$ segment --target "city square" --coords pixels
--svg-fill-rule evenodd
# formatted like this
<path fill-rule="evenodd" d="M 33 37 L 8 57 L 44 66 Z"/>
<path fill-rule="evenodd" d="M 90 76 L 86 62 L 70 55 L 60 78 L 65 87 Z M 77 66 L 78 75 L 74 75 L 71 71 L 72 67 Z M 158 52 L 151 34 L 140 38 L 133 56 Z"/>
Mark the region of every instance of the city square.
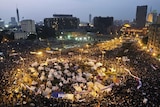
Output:
<path fill-rule="evenodd" d="M 140 48 L 137 42 L 127 42 L 121 38 L 116 38 L 96 44 L 92 45 L 85 44 L 79 48 L 61 49 L 63 50 L 53 51 L 49 53 L 45 48 L 41 49 L 37 47 L 36 51 L 33 49 L 26 51 L 22 51 L 21 43 L 18 44 L 18 49 L 13 45 L 7 45 L 13 49 L 20 54 L 13 55 L 12 60 L 16 61 L 7 63 L 11 63 L 12 69 L 11 67 L 4 69 L 10 71 L 4 72 L 3 76 L 1 80 L 1 89 L 2 87 L 1 96 L 1 105 L 5 105 L 30 106 L 73 106 L 85 106 L 89 105 L 98 106 L 131 106 L 135 105 L 140 106 L 155 106 L 159 104 L 159 90 L 158 80 L 160 62 L 150 54 L 146 51 Z M 116 45 L 111 45 L 114 43 Z"/>
<path fill-rule="evenodd" d="M 133 0 L 135 1 L 123 0 L 119 1 L 113 0 L 88 0 L 84 1 L 78 0 L 37 0 L 6 0 L 1 2 L 0 11 L 0 107 L 160 107 L 160 38 L 160 9 L 159 7 L 160 1 L 156 0 L 147 1 L 141 0 Z"/>

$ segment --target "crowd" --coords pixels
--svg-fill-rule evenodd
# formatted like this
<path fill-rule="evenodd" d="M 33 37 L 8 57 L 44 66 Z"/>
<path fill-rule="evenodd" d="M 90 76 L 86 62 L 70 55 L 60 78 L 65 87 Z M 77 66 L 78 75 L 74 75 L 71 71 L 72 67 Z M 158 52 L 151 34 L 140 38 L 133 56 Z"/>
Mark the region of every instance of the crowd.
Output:
<path fill-rule="evenodd" d="M 101 59 L 97 61 L 97 57 L 101 56 L 102 58 L 101 52 L 96 52 L 88 53 L 90 57 L 95 59 L 91 61 L 87 60 L 88 58 L 87 54 L 76 53 L 77 56 L 83 56 L 83 60 L 72 58 L 68 60 L 69 56 L 62 52 L 62 56 L 60 57 L 57 55 L 44 55 L 41 61 L 37 60 L 38 58 L 34 56 L 29 54 L 30 51 L 36 51 L 42 48 L 46 48 L 43 44 L 34 46 L 37 43 L 27 42 L 22 43 L 17 42 L 13 43 L 0 45 L 0 49 L 6 54 L 0 74 L 2 76 L 0 80 L 1 83 L 0 88 L 0 106 L 12 106 L 51 107 L 83 107 L 87 106 L 92 107 L 100 106 L 105 107 L 129 107 L 127 106 L 136 107 L 149 106 L 155 107 L 159 106 L 160 97 L 159 86 L 160 81 L 159 78 L 160 63 L 145 52 L 140 50 L 137 50 L 137 46 L 133 43 L 125 43 L 119 48 L 113 50 L 105 51 L 104 58 L 104 63 Z M 17 56 L 13 56 L 11 57 L 7 56 L 11 50 L 16 50 L 16 52 L 21 54 Z M 63 97 L 66 95 L 65 98 L 60 98 L 54 96 L 58 93 L 62 93 L 58 96 Z M 119 72 L 115 74 L 115 70 L 119 70 L 121 67 L 123 72 Z M 102 70 L 107 71 L 112 71 L 104 75 Z M 128 61 L 122 61 L 124 56 L 128 58 Z M 96 50 L 91 46 L 88 50 Z M 20 57 L 20 56 L 25 59 L 23 62 Z M 101 92 L 104 88 L 107 92 Z M 87 97 L 82 95 L 86 95 L 83 93 L 87 93 Z M 115 59 L 119 56 L 120 60 Z M 53 59 L 53 57 L 57 57 L 58 59 Z M 112 67 L 116 67 L 115 69 L 111 69 Z M 125 68 L 129 71 L 125 71 L 124 67 Z M 72 52 L 77 51 L 73 49 Z M 98 50 L 100 48 L 95 48 Z"/>

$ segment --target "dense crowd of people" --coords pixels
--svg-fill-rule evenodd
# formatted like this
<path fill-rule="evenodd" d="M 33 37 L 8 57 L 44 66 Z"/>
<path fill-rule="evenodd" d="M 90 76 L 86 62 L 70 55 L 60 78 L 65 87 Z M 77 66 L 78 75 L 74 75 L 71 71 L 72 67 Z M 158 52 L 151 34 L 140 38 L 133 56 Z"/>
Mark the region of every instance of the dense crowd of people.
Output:
<path fill-rule="evenodd" d="M 61 57 L 59 55 L 48 55 L 50 54 L 45 55 L 39 60 L 40 58 L 30 54 L 29 51 L 36 51 L 47 47 L 48 46 L 38 42 L 24 41 L 17 42 L 5 43 L 0 46 L 1 51 L 4 53 L 4 60 L 0 65 L 1 69 L 0 74 L 1 77 L 0 82 L 1 82 L 0 87 L 0 106 L 14 106 L 48 107 L 87 107 L 85 106 L 94 107 L 98 106 L 107 107 L 113 106 L 116 107 L 126 107 L 130 106 L 135 107 L 149 106 L 156 107 L 160 105 L 160 94 L 159 90 L 160 88 L 159 84 L 160 82 L 159 78 L 160 72 L 159 73 L 160 67 L 160 63 L 149 55 L 149 54 L 144 51 L 137 49 L 138 47 L 133 43 L 123 43 L 122 47 L 117 47 L 116 49 L 105 51 L 104 55 L 104 59 L 101 58 L 99 59 L 99 56 L 103 57 L 102 56 L 99 48 L 93 46 L 87 47 L 89 53 L 82 54 L 81 52 L 77 53 L 78 49 L 70 49 L 62 51 Z M 56 84 L 45 81 L 45 77 L 48 77 L 53 80 L 52 76 L 49 76 L 49 70 L 47 74 L 43 73 L 42 66 L 40 74 L 33 74 L 39 76 L 40 79 L 38 80 L 34 77 L 34 82 L 26 78 L 24 82 L 31 83 L 24 87 L 24 84 L 21 85 L 22 81 L 16 81 L 19 83 L 15 83 L 15 79 L 23 76 L 22 71 L 30 70 L 30 73 L 34 73 L 30 67 L 34 67 L 37 71 L 40 65 L 36 65 L 35 61 L 43 63 L 47 58 L 51 58 L 55 57 L 59 58 L 63 57 L 68 57 L 67 52 L 71 52 L 75 52 L 76 56 L 72 55 L 69 57 L 81 56 L 86 57 L 90 57 L 97 60 L 98 59 L 105 65 L 117 65 L 123 68 L 129 69 L 133 73 L 131 74 L 135 75 L 140 78 L 134 78 L 130 75 L 126 75 L 126 73 L 121 73 L 124 75 L 124 79 L 122 83 L 117 85 L 113 85 L 110 91 L 106 93 L 100 93 L 104 95 L 97 98 L 92 96 L 90 98 L 76 100 L 66 99 L 51 97 L 46 96 L 49 91 L 45 91 L 46 87 L 43 91 L 47 93 L 40 94 L 36 93 L 39 91 L 35 87 L 36 85 L 39 89 L 38 83 L 44 83 L 48 87 Z M 63 91 L 67 89 L 70 94 L 76 93 L 75 91 L 81 90 L 80 87 L 73 87 L 69 90 L 70 87 L 65 87 L 64 89 L 59 87 L 59 91 Z M 112 77 L 112 80 L 105 81 L 105 84 L 109 85 L 111 83 L 116 83 Z M 20 54 L 14 56 L 10 56 L 10 52 L 15 51 Z M 128 58 L 128 61 L 122 61 L 124 56 Z M 85 77 L 80 74 L 82 78 L 79 80 L 86 80 Z M 52 75 L 60 76 L 60 72 Z M 67 82 L 67 78 L 65 78 L 61 81 Z M 17 89 L 16 85 L 17 84 L 22 88 Z M 61 85 L 57 79 L 57 86 Z M 66 71 L 62 76 L 68 75 Z M 63 64 L 59 62 L 58 64 L 62 67 Z M 72 62 L 72 65 L 76 66 L 75 62 Z M 140 79 L 141 84 L 138 82 L 140 81 L 136 79 Z M 53 89 L 58 88 L 52 86 Z M 136 87 L 140 85 L 139 89 Z M 118 57 L 120 60 L 115 59 Z M 60 69 L 59 67 L 55 69 Z"/>

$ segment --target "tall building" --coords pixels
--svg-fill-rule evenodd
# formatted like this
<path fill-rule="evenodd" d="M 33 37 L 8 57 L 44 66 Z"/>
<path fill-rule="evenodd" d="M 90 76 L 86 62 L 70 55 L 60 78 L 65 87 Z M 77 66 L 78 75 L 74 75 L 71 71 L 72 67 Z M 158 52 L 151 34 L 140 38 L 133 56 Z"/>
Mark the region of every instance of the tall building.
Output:
<path fill-rule="evenodd" d="M 44 25 L 47 27 L 55 29 L 55 31 L 73 30 L 78 28 L 79 22 L 80 24 L 79 18 L 74 17 L 71 15 L 59 14 L 55 14 L 54 13 L 53 18 L 45 18 L 44 21 Z"/>
<path fill-rule="evenodd" d="M 89 21 L 90 25 L 92 21 L 92 16 L 93 15 L 89 14 Z"/>
<path fill-rule="evenodd" d="M 156 23 L 157 19 L 157 13 L 155 9 L 154 11 L 152 11 L 149 13 L 147 18 L 147 22 L 152 23 Z"/>
<path fill-rule="evenodd" d="M 93 22 L 94 22 L 94 26 L 97 32 L 100 33 L 105 34 L 106 33 L 111 33 L 109 32 L 108 32 L 108 28 L 113 25 L 113 17 L 94 17 Z"/>
<path fill-rule="evenodd" d="M 153 22 L 156 23 L 157 19 L 157 11 L 155 10 L 152 12 L 153 16 Z"/>
<path fill-rule="evenodd" d="M 137 28 L 141 28 L 145 27 L 146 21 L 147 9 L 147 5 L 143 5 L 145 6 L 137 6 L 136 17 L 136 26 Z"/>
<path fill-rule="evenodd" d="M 0 17 L 0 27 L 4 27 L 4 19 L 3 21 Z"/>
<path fill-rule="evenodd" d="M 157 19 L 156 23 L 159 24 L 160 24 L 160 13 L 158 17 L 157 15 Z"/>
<path fill-rule="evenodd" d="M 8 24 L 11 26 L 16 26 L 17 25 L 16 18 L 15 17 L 11 17 L 11 22 Z"/>
<path fill-rule="evenodd" d="M 148 47 L 150 50 L 151 51 L 157 54 L 160 54 L 160 23 L 158 24 L 153 24 L 149 26 L 148 41 Z"/>
<path fill-rule="evenodd" d="M 147 18 L 147 22 L 152 23 L 153 23 L 153 14 L 151 13 L 149 13 Z"/>
<path fill-rule="evenodd" d="M 19 17 L 19 11 L 17 7 L 16 9 L 17 16 L 17 20 L 18 24 L 20 20 Z"/>
<path fill-rule="evenodd" d="M 35 34 L 36 32 L 35 25 L 35 21 L 33 20 L 22 20 L 21 23 L 21 27 L 23 32 L 26 32 L 31 34 Z"/>

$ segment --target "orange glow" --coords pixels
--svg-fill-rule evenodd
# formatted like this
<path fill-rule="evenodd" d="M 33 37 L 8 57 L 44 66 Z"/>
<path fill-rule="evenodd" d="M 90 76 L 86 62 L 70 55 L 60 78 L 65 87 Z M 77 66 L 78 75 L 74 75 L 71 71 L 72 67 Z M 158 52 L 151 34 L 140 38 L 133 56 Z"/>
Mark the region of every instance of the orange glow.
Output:
<path fill-rule="evenodd" d="M 36 53 L 39 55 L 41 55 L 44 54 L 40 51 Z"/>
<path fill-rule="evenodd" d="M 155 57 L 156 55 L 156 53 L 154 53 L 151 55 Z"/>

